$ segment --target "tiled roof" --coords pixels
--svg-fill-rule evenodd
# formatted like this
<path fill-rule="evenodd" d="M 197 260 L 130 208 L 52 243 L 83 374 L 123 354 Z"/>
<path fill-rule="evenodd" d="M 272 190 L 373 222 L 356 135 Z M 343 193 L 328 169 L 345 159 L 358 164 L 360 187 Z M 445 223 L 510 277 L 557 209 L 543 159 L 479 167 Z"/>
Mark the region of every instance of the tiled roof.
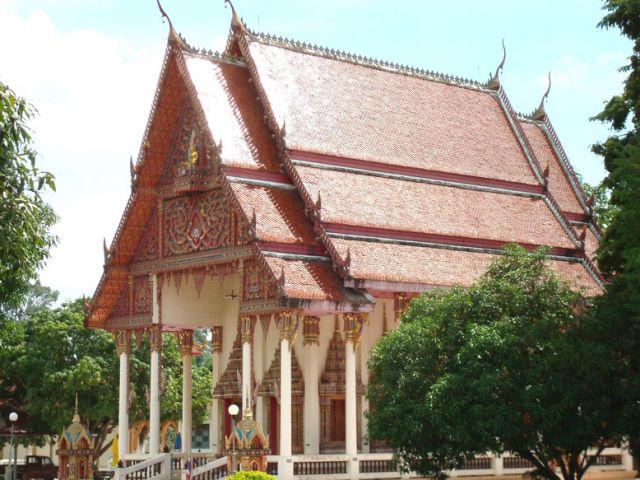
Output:
<path fill-rule="evenodd" d="M 247 68 L 239 63 L 235 64 L 219 61 L 213 58 L 185 53 L 184 56 L 190 79 L 204 113 L 215 142 L 222 144 L 221 159 L 225 165 L 254 169 L 277 170 L 277 152 L 269 131 L 264 122 L 264 113 L 256 99 L 257 94 L 250 82 L 250 74 Z"/>
<path fill-rule="evenodd" d="M 322 221 L 351 225 L 367 226 L 426 233 L 532 244 L 568 248 L 576 247 L 542 198 L 515 195 L 443 185 L 432 184 L 337 171 L 298 165 L 296 169 L 311 197 L 316 198 L 320 192 Z"/>
<path fill-rule="evenodd" d="M 284 271 L 285 281 L 285 294 L 290 298 L 321 300 L 341 300 L 345 299 L 345 293 L 339 279 L 334 272 L 330 261 L 311 261 L 299 259 L 289 259 L 273 256 L 266 256 L 265 259 L 271 270 L 279 275 Z"/>
<path fill-rule="evenodd" d="M 373 242 L 336 238 L 332 239 L 342 257 L 346 257 L 348 250 L 351 258 L 350 273 L 354 278 L 407 283 L 418 283 L 441 287 L 456 285 L 469 286 L 482 275 L 491 262 L 496 258 L 496 254 L 481 252 L 396 244 L 392 243 Z M 550 265 L 561 277 L 592 295 L 601 293 L 600 287 L 579 262 L 571 261 L 551 260 Z"/>
<path fill-rule="evenodd" d="M 251 41 L 250 52 L 277 122 L 286 124 L 286 140 L 289 148 L 387 163 L 533 184 L 537 182 L 499 102 L 494 94 L 475 86 L 464 87 L 401 74 Z"/>
<path fill-rule="evenodd" d="M 549 165 L 549 174 L 548 187 L 552 195 L 558 203 L 563 211 L 573 213 L 584 214 L 584 210 L 579 202 L 575 192 L 571 186 L 566 174 L 553 150 L 548 138 L 539 125 L 532 122 L 522 121 L 521 124 L 526 135 L 533 149 L 535 154 L 542 166 Z"/>
<path fill-rule="evenodd" d="M 231 187 L 247 218 L 252 218 L 255 211 L 256 221 L 256 232 L 259 240 L 266 241 L 311 244 L 315 244 L 315 236 L 309 222 L 305 217 L 301 199 L 295 191 L 262 186 L 248 185 L 240 183 L 232 183 Z"/>

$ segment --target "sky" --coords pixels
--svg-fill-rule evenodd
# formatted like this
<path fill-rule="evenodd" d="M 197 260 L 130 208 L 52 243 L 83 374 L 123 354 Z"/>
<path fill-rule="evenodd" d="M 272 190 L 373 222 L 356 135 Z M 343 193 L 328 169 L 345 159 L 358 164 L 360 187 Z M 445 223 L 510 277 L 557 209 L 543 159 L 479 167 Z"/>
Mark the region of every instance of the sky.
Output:
<path fill-rule="evenodd" d="M 93 294 L 102 273 L 104 237 L 110 245 L 130 193 L 129 157 L 137 157 L 153 98 L 166 45 L 168 26 L 162 19 L 155 0 L 0 0 L 0 79 L 34 104 L 40 113 L 32 123 L 39 167 L 56 175 L 57 192 L 45 196 L 60 218 L 53 232 L 60 238 L 40 276 L 42 283 L 61 292 L 61 301 Z M 590 146 L 610 134 L 606 126 L 589 120 L 611 96 L 621 91 L 625 75 L 618 71 L 631 52 L 632 44 L 616 31 L 596 28 L 604 13 L 599 0 L 395 0 L 234 0 L 235 8 L 251 29 L 357 54 L 482 81 L 494 71 L 502 56 L 501 40 L 506 41 L 507 57 L 501 81 L 515 110 L 528 113 L 536 108 L 547 86 L 547 72 L 551 72 L 552 88 L 545 108 L 574 167 L 589 183 L 597 183 L 605 176 L 601 160 L 590 152 Z M 222 50 L 227 36 L 231 13 L 222 0 L 161 0 L 175 27 L 193 46 Z"/>

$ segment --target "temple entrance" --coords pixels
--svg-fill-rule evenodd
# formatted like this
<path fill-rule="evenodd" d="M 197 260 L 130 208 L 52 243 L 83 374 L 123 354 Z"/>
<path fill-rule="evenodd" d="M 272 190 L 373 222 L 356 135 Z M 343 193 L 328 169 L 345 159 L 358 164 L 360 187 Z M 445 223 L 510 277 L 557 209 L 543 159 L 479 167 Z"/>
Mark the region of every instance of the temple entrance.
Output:
<path fill-rule="evenodd" d="M 276 397 L 272 396 L 267 398 L 268 412 L 268 417 L 269 443 L 272 455 L 279 455 L 279 404 Z"/>
<path fill-rule="evenodd" d="M 345 399 L 331 399 L 331 432 L 330 436 L 331 442 L 336 443 L 336 447 L 340 444 L 344 445 L 345 439 Z"/>

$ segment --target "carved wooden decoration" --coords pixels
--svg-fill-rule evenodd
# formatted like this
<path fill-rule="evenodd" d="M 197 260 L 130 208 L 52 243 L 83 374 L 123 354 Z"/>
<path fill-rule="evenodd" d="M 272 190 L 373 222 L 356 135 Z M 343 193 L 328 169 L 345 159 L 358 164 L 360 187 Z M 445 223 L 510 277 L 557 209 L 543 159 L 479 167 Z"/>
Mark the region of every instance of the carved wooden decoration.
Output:
<path fill-rule="evenodd" d="M 130 297 L 129 286 L 125 285 L 116 303 L 114 308 L 111 313 L 111 317 L 121 317 L 130 315 Z"/>
<path fill-rule="evenodd" d="M 230 246 L 230 211 L 226 204 L 224 193 L 218 190 L 198 195 L 176 198 L 165 201 L 163 213 L 164 250 L 164 256 L 181 254 Z"/>
<path fill-rule="evenodd" d="M 303 424 L 304 382 L 300 367 L 295 353 L 295 349 L 292 349 L 291 360 L 291 389 L 292 395 L 291 399 L 292 411 L 292 449 L 293 453 L 302 453 L 304 449 L 303 444 L 304 439 Z M 258 395 L 265 397 L 274 397 L 279 398 L 280 386 L 281 348 L 279 343 L 273 361 L 264 376 L 257 391 Z"/>
<path fill-rule="evenodd" d="M 245 302 L 255 300 L 262 300 L 276 297 L 276 284 L 270 281 L 270 274 L 265 271 L 254 259 L 243 261 L 243 279 L 242 300 Z"/>
<path fill-rule="evenodd" d="M 152 287 L 151 278 L 147 275 L 133 278 L 134 290 L 134 314 L 152 314 Z"/>
<path fill-rule="evenodd" d="M 136 250 L 136 253 L 134 257 L 134 262 L 143 261 L 150 261 L 158 258 L 158 236 L 159 232 L 158 223 L 158 214 L 156 210 L 154 210 L 151 215 L 148 221 L 141 239 Z"/>

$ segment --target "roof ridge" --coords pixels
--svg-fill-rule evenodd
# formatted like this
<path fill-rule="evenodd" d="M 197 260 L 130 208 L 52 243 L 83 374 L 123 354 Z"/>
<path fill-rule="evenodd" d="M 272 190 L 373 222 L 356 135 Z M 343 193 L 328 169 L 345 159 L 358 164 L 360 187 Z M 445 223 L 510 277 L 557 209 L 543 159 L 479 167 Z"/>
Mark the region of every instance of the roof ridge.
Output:
<path fill-rule="evenodd" d="M 250 36 L 265 44 L 322 57 L 386 71 L 407 75 L 426 80 L 438 81 L 463 87 L 479 88 L 486 89 L 486 83 L 455 75 L 451 75 L 431 70 L 369 57 L 349 52 L 334 49 L 270 34 L 256 31 L 246 28 Z"/>

